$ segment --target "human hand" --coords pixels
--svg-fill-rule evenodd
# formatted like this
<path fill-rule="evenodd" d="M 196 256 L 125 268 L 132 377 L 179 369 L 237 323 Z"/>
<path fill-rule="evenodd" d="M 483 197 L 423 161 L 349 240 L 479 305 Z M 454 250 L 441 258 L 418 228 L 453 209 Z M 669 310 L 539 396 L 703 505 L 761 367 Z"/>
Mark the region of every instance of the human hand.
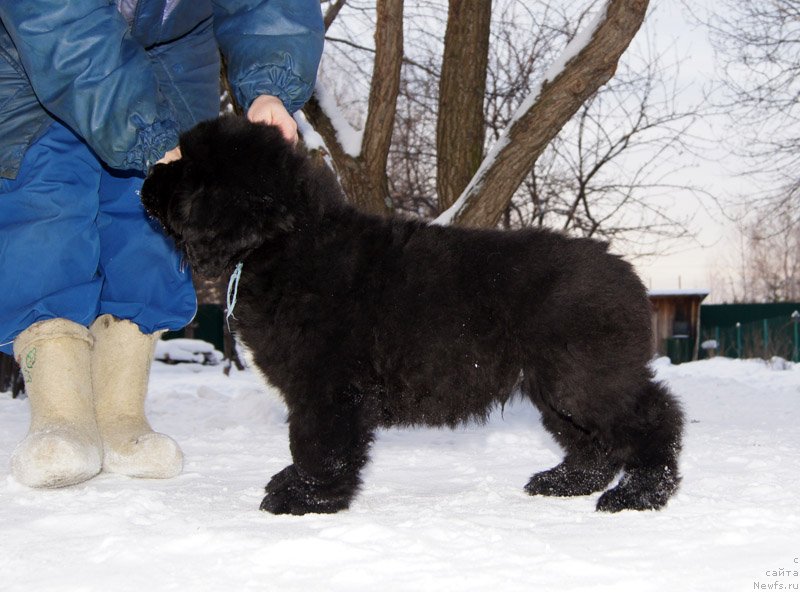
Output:
<path fill-rule="evenodd" d="M 251 122 L 262 123 L 277 126 L 286 140 L 293 144 L 297 143 L 298 139 L 297 124 L 291 115 L 284 106 L 281 100 L 274 96 L 268 95 L 259 95 L 252 103 L 247 113 L 247 117 Z"/>
<path fill-rule="evenodd" d="M 167 164 L 176 160 L 180 160 L 181 156 L 180 146 L 176 146 L 176 147 L 166 152 L 164 156 L 159 160 L 158 160 L 156 164 Z"/>

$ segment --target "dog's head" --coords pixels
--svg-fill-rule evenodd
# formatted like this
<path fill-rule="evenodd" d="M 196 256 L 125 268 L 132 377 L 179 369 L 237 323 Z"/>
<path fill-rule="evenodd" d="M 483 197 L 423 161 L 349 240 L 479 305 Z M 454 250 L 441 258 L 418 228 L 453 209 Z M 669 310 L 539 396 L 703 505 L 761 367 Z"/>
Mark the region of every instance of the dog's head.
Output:
<path fill-rule="evenodd" d="M 279 232 L 291 229 L 294 220 L 284 204 L 289 197 L 291 180 L 285 166 L 293 156 L 293 149 L 275 127 L 251 123 L 243 118 L 225 117 L 201 123 L 180 137 L 181 159 L 165 164 L 157 164 L 151 170 L 141 190 L 142 202 L 148 213 L 159 221 L 167 234 L 185 254 L 194 271 L 203 276 L 216 277 L 231 268 L 248 254 Z"/>

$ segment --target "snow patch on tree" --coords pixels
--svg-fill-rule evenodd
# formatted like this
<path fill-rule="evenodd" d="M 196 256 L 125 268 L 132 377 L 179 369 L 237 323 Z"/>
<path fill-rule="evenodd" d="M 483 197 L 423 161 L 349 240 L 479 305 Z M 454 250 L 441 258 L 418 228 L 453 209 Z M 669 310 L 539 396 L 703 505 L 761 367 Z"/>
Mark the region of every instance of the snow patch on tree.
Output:
<path fill-rule="evenodd" d="M 363 131 L 357 130 L 351 126 L 340 109 L 333 94 L 326 89 L 325 86 L 318 81 L 315 88 L 315 96 L 322 110 L 326 114 L 335 130 L 340 145 L 345 153 L 352 157 L 356 158 L 361 154 L 363 135 Z"/>

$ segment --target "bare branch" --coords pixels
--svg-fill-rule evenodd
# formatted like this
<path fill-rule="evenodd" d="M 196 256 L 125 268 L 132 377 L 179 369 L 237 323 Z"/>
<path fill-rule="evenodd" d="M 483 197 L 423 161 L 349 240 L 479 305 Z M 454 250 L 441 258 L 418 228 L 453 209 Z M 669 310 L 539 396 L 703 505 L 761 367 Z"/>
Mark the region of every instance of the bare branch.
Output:
<path fill-rule="evenodd" d="M 346 3 L 347 0 L 336 0 L 332 1 L 326 12 L 324 16 L 324 26 L 326 33 L 330 27 L 333 23 L 342 8 Z"/>
<path fill-rule="evenodd" d="M 336 43 L 340 43 L 359 50 L 373 54 L 375 53 L 375 49 L 354 42 L 350 40 L 326 35 L 325 40 L 327 42 Z M 438 73 L 432 69 L 416 61 L 404 56 L 402 62 L 405 64 L 413 66 L 422 70 L 432 76 L 438 76 Z"/>
<path fill-rule="evenodd" d="M 648 0 L 609 0 L 604 18 L 597 26 L 591 39 L 553 80 L 545 82 L 535 100 L 514 122 L 499 142 L 487 166 L 482 165 L 472 182 L 449 213 L 456 224 L 495 226 L 516 190 L 546 146 L 587 99 L 614 74 L 617 62 L 640 27 L 647 9 Z"/>

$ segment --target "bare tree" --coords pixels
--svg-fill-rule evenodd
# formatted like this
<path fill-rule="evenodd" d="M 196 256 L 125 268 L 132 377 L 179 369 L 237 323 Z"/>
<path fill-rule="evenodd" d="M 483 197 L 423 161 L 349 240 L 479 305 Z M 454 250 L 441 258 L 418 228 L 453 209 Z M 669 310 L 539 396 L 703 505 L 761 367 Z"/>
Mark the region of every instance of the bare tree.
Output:
<path fill-rule="evenodd" d="M 716 50 L 719 63 L 721 93 L 713 95 L 719 108 L 730 115 L 733 133 L 730 142 L 736 152 L 748 158 L 750 165 L 750 174 L 764 180 L 772 188 L 761 195 L 747 196 L 751 208 L 758 206 L 774 211 L 779 209 L 789 214 L 783 218 L 791 227 L 799 218 L 797 204 L 800 193 L 800 102 L 800 3 L 796 0 L 722 0 L 713 4 L 713 13 L 698 16 L 709 28 L 711 41 Z"/>
<path fill-rule="evenodd" d="M 374 65 L 371 80 L 367 113 L 362 142 L 358 153 L 354 154 L 347 150 L 338 136 L 334 122 L 321 106 L 319 100 L 311 100 L 304 109 L 306 117 L 325 140 L 345 191 L 351 201 L 365 211 L 379 214 L 387 212 L 391 206 L 386 168 L 391 141 L 400 83 L 400 72 L 403 56 L 403 0 L 378 0 L 376 10 Z M 327 12 L 326 23 L 330 24 L 332 11 L 339 5 L 334 2 Z"/>
<path fill-rule="evenodd" d="M 460 224 L 492 226 L 497 224 L 517 189 L 547 145 L 588 98 L 613 75 L 618 60 L 641 25 L 647 6 L 647 0 L 606 0 L 600 3 L 598 17 L 568 48 L 561 63 L 548 71 L 540 86 L 519 109 L 509 126 L 448 212 L 447 220 Z M 336 121 L 315 101 L 306 108 L 306 115 L 325 141 L 347 193 L 355 203 L 366 210 L 376 212 L 385 211 L 389 198 L 389 183 L 385 176 L 400 85 L 400 66 L 403 62 L 403 5 L 401 0 L 377 0 L 376 11 L 375 56 L 362 146 L 357 155 L 347 154 L 337 133 Z M 453 24 L 445 38 L 444 56 L 455 55 L 452 44 L 470 48 L 469 40 L 475 38 L 476 30 Z M 443 122 L 436 136 L 444 141 L 452 134 L 443 127 L 459 125 L 458 118 L 448 123 Z M 470 14 L 451 10 L 448 19 L 471 18 Z M 480 53 L 461 54 L 460 60 L 480 61 Z M 455 97 L 439 96 L 440 104 L 456 104 Z M 483 105 L 483 97 L 471 92 L 470 101 Z M 442 91 L 458 93 L 458 85 L 444 85 Z M 477 51 L 482 53 L 484 47 L 478 43 Z"/>
<path fill-rule="evenodd" d="M 644 18 L 647 7 L 647 1 L 609 0 L 599 18 L 583 32 L 582 37 L 573 39 L 562 60 L 548 71 L 538 91 L 531 94 L 518 110 L 509 126 L 486 158 L 468 187 L 448 214 L 457 223 L 472 225 L 496 224 L 519 186 L 549 143 L 586 100 L 613 76 L 619 59 L 638 30 Z"/>
<path fill-rule="evenodd" d="M 716 301 L 741 303 L 764 302 L 800 302 L 800 224 L 793 220 L 791 213 L 783 211 L 766 211 L 740 206 L 739 210 L 731 213 L 735 225 L 729 248 L 721 254 L 711 274 L 712 295 Z"/>
<path fill-rule="evenodd" d="M 615 241 L 617 250 L 644 255 L 662 251 L 688 233 L 686 219 L 672 219 L 667 210 L 674 192 L 698 191 L 670 166 L 679 153 L 693 150 L 686 132 L 697 117 L 696 108 L 678 108 L 680 89 L 675 86 L 679 65 L 656 55 L 649 40 L 635 53 L 628 52 L 619 65 L 617 76 L 590 98 L 542 153 L 504 211 L 501 221 L 505 227 L 539 225 L 564 229 L 569 233 Z M 402 68 L 394 133 L 387 164 L 389 192 L 395 210 L 427 218 L 436 217 L 453 199 L 442 198 L 442 170 L 458 169 L 462 190 L 478 164 L 466 156 L 471 143 L 464 138 L 444 142 L 440 133 L 444 120 L 458 128 L 460 110 L 450 109 L 444 118 L 439 103 L 444 54 L 443 33 L 449 23 L 434 21 L 433 14 L 443 16 L 441 1 L 437 13 L 433 2 L 425 13 L 414 13 L 410 7 L 406 16 L 406 54 Z M 588 23 L 596 3 L 587 2 L 579 6 L 540 1 L 494 0 L 482 121 L 486 145 L 495 145 L 513 121 L 522 101 L 533 93 L 546 68 Z M 352 48 L 359 44 L 349 39 L 346 48 L 334 69 L 351 70 L 355 66 Z M 339 101 L 358 105 L 354 111 L 365 106 L 346 94 Z M 441 158 L 445 151 L 465 158 Z"/>
<path fill-rule="evenodd" d="M 766 216 L 762 215 L 755 217 L 744 226 L 744 265 L 748 287 L 748 295 L 754 302 L 800 302 L 800 227 L 788 212 L 778 211 Z"/>
<path fill-rule="evenodd" d="M 540 156 L 532 172 L 517 191 L 504 216 L 505 226 L 536 225 L 557 227 L 577 235 L 601 238 L 614 242 L 616 247 L 630 254 L 651 255 L 664 250 L 668 243 L 688 236 L 686 220 L 675 219 L 669 213 L 670 195 L 679 192 L 685 196 L 702 191 L 677 174 L 675 160 L 681 154 L 693 150 L 689 130 L 698 118 L 698 109 L 692 106 L 680 108 L 677 101 L 680 91 L 675 85 L 678 64 L 663 65 L 660 55 L 630 55 L 621 65 L 617 76 L 585 103 Z M 501 124 L 506 117 L 497 116 Z"/>

